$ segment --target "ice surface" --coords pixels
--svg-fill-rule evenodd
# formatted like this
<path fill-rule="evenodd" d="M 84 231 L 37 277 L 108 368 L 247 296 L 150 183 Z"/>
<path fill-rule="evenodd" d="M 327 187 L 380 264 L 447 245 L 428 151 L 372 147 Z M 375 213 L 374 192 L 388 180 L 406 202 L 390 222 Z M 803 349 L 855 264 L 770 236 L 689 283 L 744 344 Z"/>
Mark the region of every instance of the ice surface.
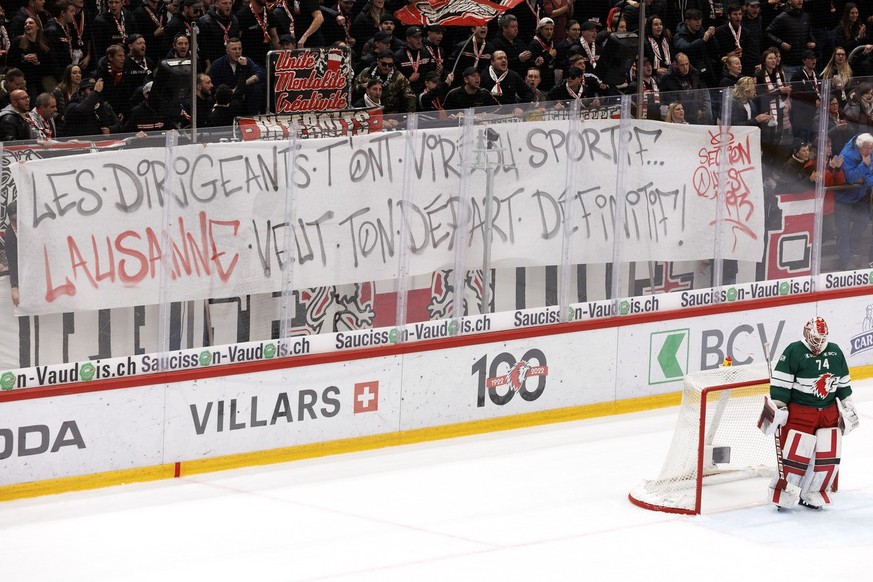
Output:
<path fill-rule="evenodd" d="M 90 582 L 270 580 L 415 581 L 686 580 L 870 580 L 873 552 L 873 406 L 873 381 L 854 384 L 862 426 L 844 440 L 840 489 L 832 506 L 816 513 L 803 508 L 781 513 L 765 503 L 766 480 L 758 479 L 709 487 L 704 492 L 704 515 L 692 517 L 646 511 L 628 502 L 627 492 L 642 479 L 656 477 L 672 437 L 676 408 L 483 435 L 284 464 L 2 503 L 0 507 L 0 580 L 7 582 Z"/>

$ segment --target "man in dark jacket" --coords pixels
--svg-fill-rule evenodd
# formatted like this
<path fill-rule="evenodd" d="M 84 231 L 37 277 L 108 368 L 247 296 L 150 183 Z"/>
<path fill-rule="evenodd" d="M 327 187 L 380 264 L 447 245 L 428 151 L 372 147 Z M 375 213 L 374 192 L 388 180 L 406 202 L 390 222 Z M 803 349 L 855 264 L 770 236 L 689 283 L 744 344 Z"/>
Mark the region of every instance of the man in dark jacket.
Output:
<path fill-rule="evenodd" d="M 662 93 L 672 93 L 668 98 L 683 103 L 686 121 L 693 124 L 712 124 L 711 98 L 698 72 L 691 65 L 688 56 L 681 52 L 677 53 L 669 72 L 662 77 L 660 88 Z"/>
<path fill-rule="evenodd" d="M 718 52 L 717 42 L 715 40 L 715 27 L 709 27 L 705 31 L 702 27 L 703 14 L 698 9 L 688 9 L 685 14 L 685 21 L 677 25 L 676 33 L 674 37 L 674 46 L 676 51 L 686 54 L 692 67 L 697 70 L 705 86 L 713 87 L 717 85 L 716 67 L 713 66 L 713 58 Z"/>
<path fill-rule="evenodd" d="M 103 79 L 86 79 L 80 84 L 79 91 L 67 105 L 65 112 L 65 125 L 62 134 L 67 137 L 86 136 L 91 136 L 121 131 L 116 114 L 104 100 L 102 95 L 104 84 Z"/>
<path fill-rule="evenodd" d="M 264 86 L 266 79 L 265 71 L 252 59 L 242 55 L 242 45 L 239 39 L 231 38 L 226 47 L 226 54 L 212 63 L 208 73 L 215 86 L 226 85 L 233 90 L 234 101 L 240 104 L 243 114 L 250 115 L 257 114 L 265 107 L 264 98 Z"/>
<path fill-rule="evenodd" d="M 771 44 L 779 47 L 782 55 L 781 65 L 787 79 L 792 79 L 802 65 L 801 55 L 806 48 L 815 49 L 816 45 L 812 33 L 809 14 L 803 11 L 804 0 L 789 0 L 788 9 L 775 17 L 766 30 L 767 36 Z"/>
<path fill-rule="evenodd" d="M 30 99 L 28 93 L 22 89 L 14 89 L 10 95 L 10 104 L 0 111 L 0 141 L 4 142 L 20 140 L 28 140 L 34 137 L 26 117 L 29 113 L 30 107 Z"/>

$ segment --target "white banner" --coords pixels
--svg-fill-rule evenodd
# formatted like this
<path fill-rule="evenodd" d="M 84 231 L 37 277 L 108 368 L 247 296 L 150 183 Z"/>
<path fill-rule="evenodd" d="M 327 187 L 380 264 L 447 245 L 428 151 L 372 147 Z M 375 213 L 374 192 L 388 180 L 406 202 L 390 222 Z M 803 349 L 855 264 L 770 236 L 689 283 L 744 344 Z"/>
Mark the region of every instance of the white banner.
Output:
<path fill-rule="evenodd" d="M 164 149 L 124 151 L 18 163 L 12 167 L 19 198 L 21 313 L 36 314 L 141 305 L 281 290 L 283 271 L 294 258 L 293 287 L 302 288 L 397 278 L 401 253 L 408 252 L 411 276 L 453 267 L 456 244 L 466 244 L 467 268 L 480 268 L 487 218 L 486 167 L 493 171 L 492 267 L 542 266 L 561 262 L 564 221 L 572 224 L 572 262 L 601 263 L 612 260 L 620 138 L 627 143 L 623 188 L 622 260 L 703 260 L 714 254 L 721 135 L 718 128 L 636 121 L 621 138 L 617 121 L 585 121 L 578 132 L 568 134 L 566 122 L 517 123 L 475 129 L 472 160 L 460 164 L 460 128 L 301 141 L 292 173 L 294 202 L 286 206 L 287 143 L 216 144 L 178 147 L 168 180 Z M 763 195 L 758 132 L 753 128 L 732 128 L 728 150 L 727 195 L 722 213 L 724 256 L 759 261 L 763 251 Z M 567 204 L 567 163 L 577 163 L 572 204 Z M 458 194 L 462 167 L 471 168 L 467 183 L 470 201 L 462 203 Z M 288 215 L 294 224 L 285 253 Z"/>

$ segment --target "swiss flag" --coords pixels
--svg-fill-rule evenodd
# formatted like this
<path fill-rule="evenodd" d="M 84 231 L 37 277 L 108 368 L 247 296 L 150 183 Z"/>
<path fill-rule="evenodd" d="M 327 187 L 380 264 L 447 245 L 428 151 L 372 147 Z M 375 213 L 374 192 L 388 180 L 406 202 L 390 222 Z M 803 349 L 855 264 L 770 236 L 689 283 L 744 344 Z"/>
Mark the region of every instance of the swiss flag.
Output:
<path fill-rule="evenodd" d="M 366 382 L 356 383 L 354 387 L 354 414 L 374 411 L 378 411 L 378 397 L 379 381 L 370 381 Z"/>

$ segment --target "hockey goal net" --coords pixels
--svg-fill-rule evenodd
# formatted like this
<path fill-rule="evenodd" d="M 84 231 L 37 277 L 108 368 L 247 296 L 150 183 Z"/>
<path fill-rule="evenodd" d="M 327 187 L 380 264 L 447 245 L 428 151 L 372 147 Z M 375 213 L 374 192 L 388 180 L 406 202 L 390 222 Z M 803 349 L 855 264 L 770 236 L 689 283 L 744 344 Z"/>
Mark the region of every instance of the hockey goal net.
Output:
<path fill-rule="evenodd" d="M 676 513 L 699 514 L 701 510 L 703 485 L 731 481 L 756 476 L 770 476 L 776 469 L 776 456 L 773 438 L 765 436 L 757 429 L 757 422 L 763 406 L 764 398 L 769 392 L 769 373 L 766 363 L 740 366 L 728 366 L 689 374 L 685 377 L 683 394 L 672 442 L 658 479 L 644 481 L 631 491 L 628 497 L 632 503 L 648 509 Z"/>

